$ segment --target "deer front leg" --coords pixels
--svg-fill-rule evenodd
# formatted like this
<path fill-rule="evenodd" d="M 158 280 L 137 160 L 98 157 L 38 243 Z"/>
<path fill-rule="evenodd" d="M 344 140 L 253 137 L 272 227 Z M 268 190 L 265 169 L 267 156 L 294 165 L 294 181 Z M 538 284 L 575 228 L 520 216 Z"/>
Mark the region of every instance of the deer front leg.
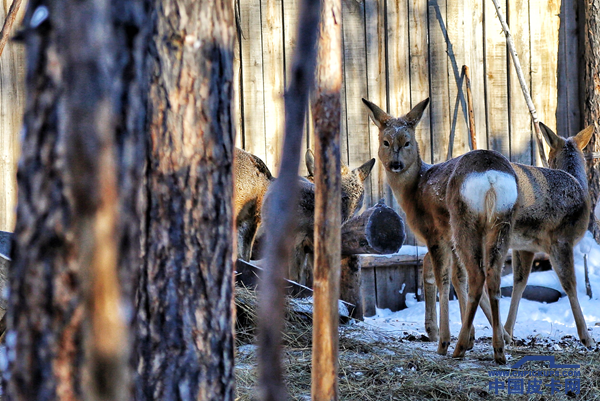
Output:
<path fill-rule="evenodd" d="M 439 336 L 437 321 L 436 304 L 437 288 L 430 255 L 428 253 L 424 256 L 423 263 L 423 283 L 425 303 L 425 328 L 429 338 L 433 342 L 438 341 L 438 334 Z"/>
<path fill-rule="evenodd" d="M 467 278 L 466 271 L 459 259 L 457 255 L 453 251 L 452 258 L 452 281 L 459 303 L 461 318 L 461 322 L 463 321 L 466 313 L 467 302 Z M 472 349 L 474 345 L 475 335 L 475 329 L 472 327 L 468 349 Z"/>
<path fill-rule="evenodd" d="M 444 245 L 436 245 L 432 246 L 428 246 L 435 278 L 439 293 L 440 311 L 440 329 L 437 354 L 446 355 L 450 341 L 449 310 L 450 270 L 450 248 Z"/>
<path fill-rule="evenodd" d="M 571 244 L 558 242 L 551 250 L 549 255 L 552 266 L 557 275 L 564 290 L 567 294 L 571 307 L 576 325 L 579 337 L 583 345 L 589 348 L 594 346 L 595 343 L 589 334 L 581 308 L 578 300 L 576 288 L 576 279 L 574 270 L 573 249 Z"/>
<path fill-rule="evenodd" d="M 531 270 L 532 264 L 534 257 L 534 253 L 527 251 L 513 251 L 513 287 L 509 312 L 504 328 L 510 337 L 510 341 L 512 341 L 514 329 L 514 325 L 517 317 L 518 307 L 528 280 Z"/>

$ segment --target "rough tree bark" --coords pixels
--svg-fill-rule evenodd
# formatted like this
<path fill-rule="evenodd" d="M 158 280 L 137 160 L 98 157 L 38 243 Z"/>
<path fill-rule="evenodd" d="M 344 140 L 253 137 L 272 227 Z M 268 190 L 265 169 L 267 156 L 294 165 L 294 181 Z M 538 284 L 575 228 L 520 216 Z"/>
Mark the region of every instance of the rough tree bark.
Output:
<path fill-rule="evenodd" d="M 132 278 L 139 263 L 139 215 L 137 205 L 138 188 L 144 162 L 142 74 L 141 53 L 145 47 L 143 36 L 146 24 L 142 0 L 113 5 L 101 0 L 73 1 L 69 0 L 47 1 L 30 1 L 24 25 L 29 28 L 22 34 L 27 48 L 27 103 L 24 121 L 23 150 L 18 172 L 18 206 L 10 276 L 7 345 L 9 358 L 4 383 L 6 399 L 66 400 L 91 399 L 130 399 L 132 395 L 127 366 L 128 354 L 125 322 L 118 318 L 120 310 L 128 309 L 133 291 L 130 286 L 120 286 L 116 278 L 118 265 L 121 277 Z"/>
<path fill-rule="evenodd" d="M 149 119 L 150 149 L 147 177 L 148 204 L 145 247 L 145 263 L 141 273 L 137 304 L 139 321 L 137 343 L 139 379 L 135 396 L 140 400 L 234 400 L 233 371 L 233 216 L 232 201 L 233 189 L 234 123 L 232 114 L 233 82 L 233 2 L 225 0 L 168 0 L 154 2 L 153 37 L 148 57 L 151 78 L 149 97 Z"/>
<path fill-rule="evenodd" d="M 317 64 L 316 86 L 312 106 L 315 130 L 315 236 L 313 341 L 312 364 L 312 399 L 319 401 L 338 400 L 337 372 L 338 368 L 338 302 L 340 290 L 341 238 L 341 174 L 340 149 L 342 62 L 342 38 L 341 23 L 342 9 L 340 0 L 324 0 L 323 4 Z"/>
<path fill-rule="evenodd" d="M 595 129 L 594 134 L 584 152 L 588 158 L 587 163 L 589 189 L 592 205 L 589 228 L 597 242 L 600 243 L 600 228 L 594 217 L 594 206 L 598 202 L 600 194 L 600 158 L 592 157 L 592 152 L 600 153 L 600 0 L 580 0 L 578 4 L 579 10 L 579 19 L 582 24 L 579 41 L 583 54 L 583 60 L 580 64 L 580 73 L 581 113 L 583 126 L 594 125 Z"/>

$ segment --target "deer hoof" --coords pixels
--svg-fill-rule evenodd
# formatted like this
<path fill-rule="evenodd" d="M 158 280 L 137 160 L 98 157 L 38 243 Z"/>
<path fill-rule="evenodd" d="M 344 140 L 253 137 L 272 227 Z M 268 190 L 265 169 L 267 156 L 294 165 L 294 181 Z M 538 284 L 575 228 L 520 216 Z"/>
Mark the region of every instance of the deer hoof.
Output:
<path fill-rule="evenodd" d="M 446 355 L 447 353 L 450 342 L 448 341 L 440 341 L 438 347 L 437 353 L 440 355 Z"/>
<path fill-rule="evenodd" d="M 506 358 L 504 354 L 504 348 L 494 348 L 494 358 L 496 362 L 497 363 L 502 365 L 506 364 Z"/>
<path fill-rule="evenodd" d="M 588 348 L 592 348 L 595 346 L 595 342 L 591 337 L 587 336 L 586 337 L 581 339 L 582 344 L 586 347 Z"/>
<path fill-rule="evenodd" d="M 453 358 L 463 358 L 465 354 L 467 348 L 459 344 L 457 344 L 453 353 Z"/>
<path fill-rule="evenodd" d="M 426 331 L 428 335 L 429 341 L 433 342 L 437 342 L 439 338 L 439 333 L 437 328 L 431 327 L 426 327 Z"/>

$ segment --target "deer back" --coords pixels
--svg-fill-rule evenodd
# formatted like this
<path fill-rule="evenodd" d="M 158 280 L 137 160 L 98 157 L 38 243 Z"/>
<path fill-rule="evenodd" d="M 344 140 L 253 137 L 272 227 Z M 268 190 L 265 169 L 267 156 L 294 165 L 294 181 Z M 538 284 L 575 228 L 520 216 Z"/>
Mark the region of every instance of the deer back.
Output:
<path fill-rule="evenodd" d="M 590 211 L 590 204 L 584 158 L 582 150 L 587 144 L 593 132 L 592 127 L 588 127 L 575 136 L 567 139 L 558 136 L 547 126 L 540 124 L 544 137 L 550 146 L 549 159 L 550 168 L 533 167 L 514 163 L 513 166 L 519 178 L 520 206 L 515 225 L 514 236 L 512 243 L 514 247 L 533 251 L 541 249 L 547 252 L 551 245 L 559 241 L 574 244 L 584 235 L 587 228 Z"/>

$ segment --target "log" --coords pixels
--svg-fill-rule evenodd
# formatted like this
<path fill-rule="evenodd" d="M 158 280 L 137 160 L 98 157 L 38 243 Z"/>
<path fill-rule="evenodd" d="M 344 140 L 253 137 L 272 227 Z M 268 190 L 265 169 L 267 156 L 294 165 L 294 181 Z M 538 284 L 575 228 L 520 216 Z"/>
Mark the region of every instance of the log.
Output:
<path fill-rule="evenodd" d="M 402 246 L 406 237 L 404 223 L 401 217 L 391 208 L 381 202 L 363 212 L 364 213 L 349 220 L 342 226 L 342 255 L 365 254 L 389 254 L 396 253 Z"/>

